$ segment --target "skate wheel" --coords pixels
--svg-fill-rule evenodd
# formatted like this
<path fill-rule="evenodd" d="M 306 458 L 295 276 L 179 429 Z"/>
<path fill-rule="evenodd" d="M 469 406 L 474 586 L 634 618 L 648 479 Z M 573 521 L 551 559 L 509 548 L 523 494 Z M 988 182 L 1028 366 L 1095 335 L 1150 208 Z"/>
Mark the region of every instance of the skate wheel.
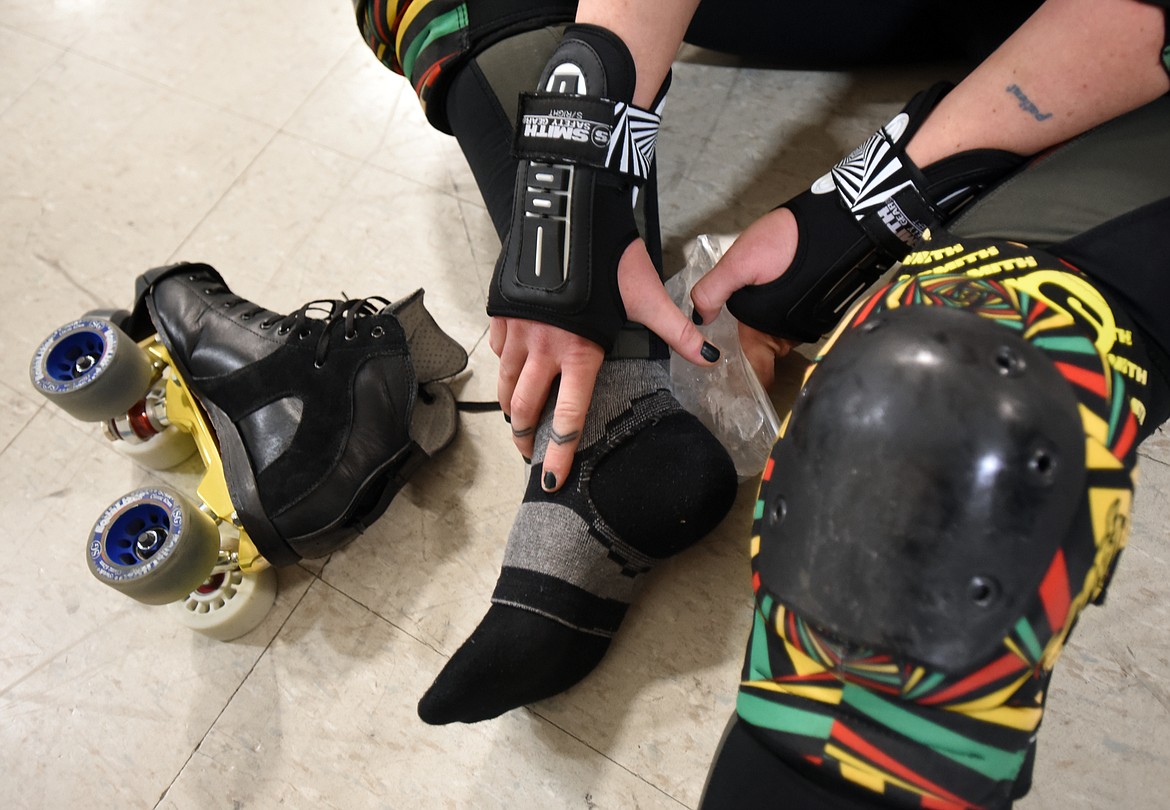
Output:
<path fill-rule="evenodd" d="M 95 524 L 87 550 L 87 560 L 91 573 L 105 584 L 143 603 L 155 605 L 176 601 L 197 588 L 207 579 L 218 559 L 220 536 L 216 523 L 184 497 L 166 487 L 140 489 L 124 496 L 109 506 Z"/>
<path fill-rule="evenodd" d="M 166 608 L 179 623 L 210 637 L 222 641 L 230 641 L 246 634 L 261 623 L 273 605 L 277 591 L 277 580 L 275 570 L 268 567 L 255 573 L 245 574 L 238 570 L 215 574 L 202 585 L 178 601 L 169 604 Z"/>
<path fill-rule="evenodd" d="M 88 318 L 75 321 L 58 328 L 38 346 L 31 363 L 30 374 L 34 388 L 79 421 L 101 422 L 124 413 L 147 393 L 153 373 L 152 364 L 147 353 L 113 323 L 99 318 Z"/>
<path fill-rule="evenodd" d="M 140 464 L 154 470 L 165 470 L 173 468 L 192 456 L 197 449 L 193 438 L 190 434 L 170 424 L 161 432 L 138 444 L 133 444 L 126 442 L 117 442 L 120 452 Z"/>

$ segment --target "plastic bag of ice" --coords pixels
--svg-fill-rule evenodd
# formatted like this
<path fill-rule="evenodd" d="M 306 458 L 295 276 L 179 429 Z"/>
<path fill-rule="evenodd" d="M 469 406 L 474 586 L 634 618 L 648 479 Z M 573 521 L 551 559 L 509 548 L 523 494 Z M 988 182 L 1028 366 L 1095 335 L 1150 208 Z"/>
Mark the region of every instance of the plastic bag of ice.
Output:
<path fill-rule="evenodd" d="M 724 307 L 716 319 L 698 329 L 721 350 L 721 360 L 712 367 L 701 367 L 671 353 L 671 377 L 674 394 L 684 408 L 696 415 L 726 448 L 733 460 L 741 481 L 756 476 L 763 470 L 780 426 L 778 415 L 746 359 L 740 345 L 736 320 Z M 722 254 L 720 246 L 721 237 L 702 235 L 686 248 L 686 267 L 666 282 L 666 288 L 677 305 L 689 316 L 693 310 L 689 293 L 694 284 L 712 267 Z"/>

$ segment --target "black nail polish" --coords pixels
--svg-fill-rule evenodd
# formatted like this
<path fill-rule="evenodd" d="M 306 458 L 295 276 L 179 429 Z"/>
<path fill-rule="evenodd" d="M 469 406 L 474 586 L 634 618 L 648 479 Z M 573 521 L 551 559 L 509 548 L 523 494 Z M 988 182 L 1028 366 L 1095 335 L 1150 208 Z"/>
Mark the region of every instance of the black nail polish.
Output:
<path fill-rule="evenodd" d="M 720 356 L 720 351 L 713 345 L 705 341 L 700 352 L 702 357 L 709 362 L 715 362 L 719 360 Z"/>
<path fill-rule="evenodd" d="M 511 424 L 511 419 L 510 415 L 505 413 L 503 417 L 506 423 Z"/>
<path fill-rule="evenodd" d="M 545 471 L 543 478 L 543 485 L 545 490 L 552 491 L 557 485 L 557 480 L 555 474 L 550 471 Z"/>
<path fill-rule="evenodd" d="M 695 325 L 703 325 L 703 319 L 701 315 L 697 309 L 693 309 L 691 317 L 692 321 Z"/>
<path fill-rule="evenodd" d="M 531 457 L 524 456 L 522 455 L 521 457 L 525 464 L 530 465 L 531 465 L 532 461 Z"/>

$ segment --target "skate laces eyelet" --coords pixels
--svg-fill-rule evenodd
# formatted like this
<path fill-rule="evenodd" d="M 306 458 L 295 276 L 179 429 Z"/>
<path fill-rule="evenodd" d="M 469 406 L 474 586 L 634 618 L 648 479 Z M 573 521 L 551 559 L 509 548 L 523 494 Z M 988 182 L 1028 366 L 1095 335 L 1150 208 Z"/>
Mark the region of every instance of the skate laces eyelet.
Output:
<path fill-rule="evenodd" d="M 376 338 L 380 338 L 385 334 L 385 330 L 380 326 L 375 326 L 371 331 L 371 337 Z"/>
<path fill-rule="evenodd" d="M 343 338 L 348 342 L 360 337 L 359 321 L 376 316 L 380 311 L 390 305 L 389 300 L 379 297 L 352 299 L 346 296 L 341 299 L 320 299 L 306 303 L 293 313 L 283 318 L 278 334 L 282 335 L 297 329 L 299 338 L 304 339 L 314 335 L 318 338 L 314 355 L 314 368 L 323 368 L 332 340 L 336 340 L 337 331 L 341 331 Z M 375 336 L 381 336 L 385 330 L 378 325 L 375 329 Z"/>

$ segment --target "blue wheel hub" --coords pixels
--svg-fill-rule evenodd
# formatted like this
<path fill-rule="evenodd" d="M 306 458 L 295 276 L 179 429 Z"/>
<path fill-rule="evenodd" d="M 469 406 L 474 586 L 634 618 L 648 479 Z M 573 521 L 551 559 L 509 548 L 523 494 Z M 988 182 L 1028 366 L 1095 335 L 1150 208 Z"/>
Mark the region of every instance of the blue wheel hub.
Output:
<path fill-rule="evenodd" d="M 64 337 L 49 353 L 45 363 L 45 372 L 55 382 L 70 382 L 81 378 L 99 363 L 106 348 L 106 342 L 99 333 L 88 331 L 78 331 Z"/>
<path fill-rule="evenodd" d="M 129 567 L 143 563 L 151 558 L 162 548 L 171 531 L 171 522 L 167 510 L 156 504 L 140 503 L 128 509 L 114 521 L 106 533 L 105 550 L 107 558 L 112 562 Z"/>

